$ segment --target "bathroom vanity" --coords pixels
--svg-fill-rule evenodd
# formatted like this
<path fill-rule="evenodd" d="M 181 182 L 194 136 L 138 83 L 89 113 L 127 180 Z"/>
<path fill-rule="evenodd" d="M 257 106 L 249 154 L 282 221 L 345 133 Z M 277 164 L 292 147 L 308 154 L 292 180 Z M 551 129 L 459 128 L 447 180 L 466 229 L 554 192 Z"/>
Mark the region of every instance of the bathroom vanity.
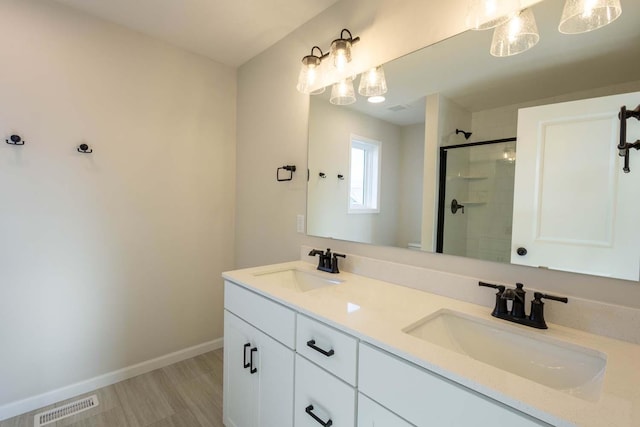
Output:
<path fill-rule="evenodd" d="M 224 422 L 227 427 L 277 426 L 395 426 L 460 425 L 559 426 L 640 426 L 640 346 L 552 324 L 548 330 L 540 331 L 491 318 L 489 308 L 345 272 L 334 274 L 319 272 L 311 263 L 295 262 L 224 272 L 225 286 Z"/>

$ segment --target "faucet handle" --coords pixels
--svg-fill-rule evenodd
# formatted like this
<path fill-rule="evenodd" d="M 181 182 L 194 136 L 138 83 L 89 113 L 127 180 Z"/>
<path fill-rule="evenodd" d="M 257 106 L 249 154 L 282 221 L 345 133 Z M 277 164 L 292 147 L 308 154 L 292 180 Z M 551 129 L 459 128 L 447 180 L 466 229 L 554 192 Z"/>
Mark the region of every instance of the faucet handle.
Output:
<path fill-rule="evenodd" d="M 542 298 L 550 300 L 553 300 L 565 303 L 568 303 L 568 298 L 566 297 L 561 297 L 548 294 L 544 294 L 540 292 L 534 292 L 534 299 L 540 302 Z"/>
<path fill-rule="evenodd" d="M 337 274 L 338 272 L 339 274 L 338 261 L 337 257 L 347 258 L 346 257 L 346 255 L 334 252 L 333 255 L 331 265 L 331 273 Z"/>
<path fill-rule="evenodd" d="M 498 294 L 500 294 L 500 295 L 505 291 L 506 287 L 503 285 L 497 285 L 480 281 L 478 283 L 479 286 L 492 288 L 498 290 Z"/>
<path fill-rule="evenodd" d="M 531 326 L 541 329 L 548 329 L 546 322 L 544 318 L 544 304 L 542 301 L 543 297 L 545 299 L 553 300 L 565 303 L 569 302 L 567 297 L 560 297 L 539 292 L 534 292 L 534 298 L 531 302 L 531 309 L 529 318 L 531 322 Z"/>

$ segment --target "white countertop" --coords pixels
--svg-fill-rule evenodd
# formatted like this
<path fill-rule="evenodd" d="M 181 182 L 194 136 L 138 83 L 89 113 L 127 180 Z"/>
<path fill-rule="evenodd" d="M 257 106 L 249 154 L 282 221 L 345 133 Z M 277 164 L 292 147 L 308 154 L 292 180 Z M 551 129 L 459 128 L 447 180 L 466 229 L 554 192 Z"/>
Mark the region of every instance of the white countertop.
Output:
<path fill-rule="evenodd" d="M 490 314 L 491 310 L 485 307 L 345 272 L 336 275 L 316 271 L 315 265 L 300 261 L 238 270 L 223 273 L 224 278 L 266 296 L 298 311 L 346 331 L 357 337 L 427 369 L 539 419 L 557 426 L 597 426 L 640 427 L 640 346 L 552 324 L 545 330 L 538 330 L 493 318 Z M 607 362 L 601 395 L 597 402 L 588 401 L 510 373 L 404 333 L 402 329 L 441 309 L 450 309 L 492 322 L 510 325 L 514 328 L 537 333 L 566 342 L 593 349 L 606 354 Z M 307 271 L 332 279 L 344 280 L 339 286 L 330 286 L 306 292 L 276 285 L 256 274 L 292 269 Z"/>

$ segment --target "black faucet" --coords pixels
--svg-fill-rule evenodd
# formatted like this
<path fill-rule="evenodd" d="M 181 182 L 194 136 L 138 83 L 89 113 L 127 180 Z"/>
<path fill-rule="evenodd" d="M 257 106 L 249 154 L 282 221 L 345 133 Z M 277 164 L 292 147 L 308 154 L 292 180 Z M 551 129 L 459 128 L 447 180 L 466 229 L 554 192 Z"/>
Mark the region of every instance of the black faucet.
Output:
<path fill-rule="evenodd" d="M 504 286 L 487 283 L 479 281 L 479 286 L 482 286 L 497 289 L 495 307 L 491 314 L 495 317 L 513 322 L 540 329 L 547 329 L 548 327 L 544 318 L 544 304 L 541 299 L 553 300 L 568 303 L 567 297 L 559 297 L 539 292 L 534 292 L 534 298 L 531 302 L 531 308 L 529 317 L 525 312 L 525 293 L 522 283 L 517 283 L 515 289 L 508 289 Z M 507 301 L 514 301 L 511 310 L 508 310 Z"/>
<path fill-rule="evenodd" d="M 331 248 L 327 248 L 326 253 L 321 250 L 315 249 L 311 250 L 308 255 L 311 256 L 319 255 L 319 261 L 317 269 L 323 271 L 335 274 L 339 273 L 338 262 L 338 257 L 346 258 L 346 255 L 338 253 L 332 253 L 330 249 Z"/>

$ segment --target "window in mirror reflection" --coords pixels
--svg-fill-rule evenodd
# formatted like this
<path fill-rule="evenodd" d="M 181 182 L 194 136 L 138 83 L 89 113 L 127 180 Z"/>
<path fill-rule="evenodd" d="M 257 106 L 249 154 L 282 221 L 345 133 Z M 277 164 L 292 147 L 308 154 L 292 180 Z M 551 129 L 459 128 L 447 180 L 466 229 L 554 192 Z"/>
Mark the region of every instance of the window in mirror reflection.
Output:
<path fill-rule="evenodd" d="M 349 213 L 375 213 L 379 212 L 379 179 L 380 175 L 379 171 L 380 167 L 380 142 L 359 136 L 351 135 L 350 152 L 349 197 Z"/>

